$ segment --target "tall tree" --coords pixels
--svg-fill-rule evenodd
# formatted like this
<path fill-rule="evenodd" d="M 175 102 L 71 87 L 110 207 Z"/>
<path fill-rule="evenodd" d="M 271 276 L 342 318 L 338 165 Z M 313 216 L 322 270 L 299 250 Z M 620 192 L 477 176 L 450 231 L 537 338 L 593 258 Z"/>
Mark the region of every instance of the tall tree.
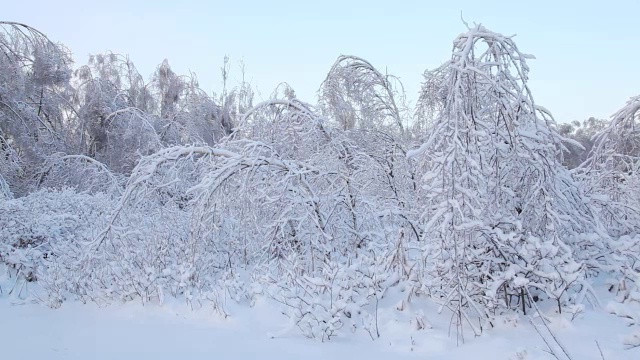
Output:
<path fill-rule="evenodd" d="M 37 169 L 37 165 L 44 160 L 47 154 L 66 147 L 67 140 L 65 132 L 67 124 L 65 112 L 69 110 L 69 82 L 72 62 L 68 51 L 64 46 L 54 43 L 39 31 L 23 24 L 11 22 L 0 22 L 0 99 L 0 152 L 3 158 L 0 162 L 0 172 L 8 185 L 17 193 L 24 193 L 28 179 Z"/>
<path fill-rule="evenodd" d="M 427 247 L 424 253 L 433 288 L 443 305 L 453 310 L 460 335 L 464 322 L 477 334 L 492 321 L 492 313 L 500 308 L 520 306 L 526 313 L 527 292 L 539 292 L 557 301 L 560 308 L 567 299 L 565 291 L 581 279 L 583 267 L 574 257 L 570 246 L 578 235 L 596 231 L 595 221 L 571 175 L 559 162 L 563 138 L 557 133 L 553 119 L 545 109 L 536 105 L 527 84 L 529 69 L 526 60 L 533 57 L 520 52 L 512 38 L 490 31 L 479 24 L 455 39 L 451 59 L 429 75 L 445 88 L 426 83 L 421 99 L 441 106 L 427 132 L 427 141 L 409 155 L 417 157 L 426 171 L 423 176 L 423 232 Z"/>

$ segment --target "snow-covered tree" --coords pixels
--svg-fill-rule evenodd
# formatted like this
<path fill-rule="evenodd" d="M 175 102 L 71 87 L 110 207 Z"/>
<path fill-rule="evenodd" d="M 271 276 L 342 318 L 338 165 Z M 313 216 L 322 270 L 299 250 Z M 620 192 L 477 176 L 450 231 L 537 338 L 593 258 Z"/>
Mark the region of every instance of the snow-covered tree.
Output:
<path fill-rule="evenodd" d="M 39 31 L 23 24 L 11 22 L 0 22 L 0 89 L 0 152 L 3 158 L 0 162 L 0 171 L 6 184 L 17 194 L 23 194 L 28 191 L 29 179 L 46 154 L 66 146 L 66 113 L 69 109 L 69 80 L 71 76 L 71 59 L 68 51 L 64 46 L 54 43 Z"/>
<path fill-rule="evenodd" d="M 625 105 L 612 116 L 608 125 L 593 137 L 593 146 L 586 161 L 576 171 L 576 177 L 580 180 L 590 198 L 590 202 L 598 213 L 610 236 L 606 249 L 602 254 L 603 262 L 602 270 L 608 272 L 611 277 L 609 281 L 611 291 L 616 293 L 618 301 L 629 304 L 640 303 L 639 289 L 640 285 L 640 238 L 638 234 L 640 227 L 640 210 L 639 204 L 640 179 L 639 175 L 640 165 L 640 131 L 638 127 L 640 120 L 640 95 L 629 99 Z M 609 309 L 614 313 L 629 319 L 632 325 L 639 325 L 640 314 L 613 306 Z"/>
<path fill-rule="evenodd" d="M 610 123 L 593 137 L 594 144 L 587 159 L 576 172 L 582 180 L 594 204 L 598 209 L 602 218 L 610 233 L 614 236 L 618 236 L 637 232 L 640 228 L 640 208 L 638 208 L 640 181 L 638 174 L 638 169 L 640 165 L 640 130 L 638 126 L 640 119 L 640 95 L 630 99 L 624 107 L 612 115 Z"/>
<path fill-rule="evenodd" d="M 532 57 L 519 51 L 512 38 L 488 30 L 479 24 L 455 39 L 452 58 L 431 75 L 444 89 L 426 83 L 421 99 L 442 106 L 436 113 L 424 144 L 409 154 L 418 159 L 426 170 L 422 178 L 424 252 L 432 289 L 443 305 L 452 310 L 460 330 L 466 322 L 477 335 L 492 319 L 492 314 L 501 309 L 520 307 L 526 312 L 527 292 L 541 293 L 557 301 L 560 308 L 568 298 L 566 292 L 580 283 L 585 267 L 573 250 L 592 244 L 581 242 L 580 236 L 597 231 L 597 224 L 579 189 L 559 160 L 563 139 L 558 135 L 551 115 L 543 108 L 536 105 L 527 84 L 529 69 L 526 60 Z"/>
<path fill-rule="evenodd" d="M 566 146 L 568 150 L 563 153 L 563 163 L 570 169 L 574 169 L 583 164 L 587 159 L 594 144 L 592 139 L 596 134 L 604 129 L 608 124 L 607 120 L 591 117 L 583 122 L 576 121 L 569 123 L 558 124 L 558 132 L 564 137 L 577 141 L 581 145 L 567 144 Z"/>
<path fill-rule="evenodd" d="M 402 85 L 396 77 L 383 74 L 367 61 L 359 57 L 342 55 L 338 58 L 330 70 L 320 89 L 320 107 L 327 116 L 338 123 L 343 130 L 356 129 L 381 130 L 403 136 L 406 125 L 403 116 L 403 101 L 404 93 Z"/>

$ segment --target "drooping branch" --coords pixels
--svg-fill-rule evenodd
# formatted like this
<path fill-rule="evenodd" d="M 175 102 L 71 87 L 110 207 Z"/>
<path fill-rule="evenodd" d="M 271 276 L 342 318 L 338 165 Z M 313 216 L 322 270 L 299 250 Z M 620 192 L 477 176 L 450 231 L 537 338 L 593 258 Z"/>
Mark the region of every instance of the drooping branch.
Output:
<path fill-rule="evenodd" d="M 349 56 L 341 55 L 336 61 L 328 73 L 320 89 L 320 98 L 321 108 L 337 121 L 344 130 L 356 128 L 368 129 L 372 128 L 391 127 L 403 135 L 405 130 L 400 108 L 395 98 L 404 96 L 404 89 L 398 79 L 391 75 L 383 75 L 369 62 L 356 56 Z"/>

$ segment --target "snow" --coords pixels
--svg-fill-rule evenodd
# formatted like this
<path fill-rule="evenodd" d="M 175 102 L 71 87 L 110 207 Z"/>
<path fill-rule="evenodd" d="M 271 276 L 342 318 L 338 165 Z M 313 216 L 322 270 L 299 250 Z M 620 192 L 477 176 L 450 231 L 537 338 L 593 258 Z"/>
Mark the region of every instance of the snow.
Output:
<path fill-rule="evenodd" d="M 340 56 L 320 88 L 318 106 L 300 101 L 286 84 L 266 101 L 253 106 L 253 91 L 247 82 L 214 99 L 198 88 L 195 78 L 176 75 L 165 60 L 147 85 L 127 57 L 109 53 L 91 58 L 89 65 L 72 75 L 68 51 L 26 25 L 0 21 L 0 81 L 0 95 L 6 108 L 0 115 L 0 350 L 3 357 L 41 359 L 222 358 L 515 359 L 640 359 L 640 211 L 640 155 L 636 125 L 640 111 L 640 97 L 632 98 L 591 141 L 590 151 L 580 170 L 571 172 L 557 155 L 566 150 L 552 114 L 536 104 L 528 85 L 529 67 L 513 39 L 477 25 L 455 39 L 450 61 L 427 73 L 415 116 L 405 102 L 401 83 L 358 56 Z"/>
<path fill-rule="evenodd" d="M 624 344 L 630 347 L 639 347 L 640 345 L 640 331 L 636 329 L 636 331 L 628 336 L 624 339 Z"/>
<path fill-rule="evenodd" d="M 76 301 L 67 301 L 58 310 L 6 296 L 11 283 L 4 280 L 0 300 L 0 352 L 5 359 L 45 359 L 49 360 L 96 359 L 205 359 L 333 359 L 476 359 L 520 359 L 533 360 L 554 359 L 547 351 L 543 341 L 525 316 L 513 315 L 498 317 L 495 327 L 475 338 L 469 335 L 464 344 L 456 344 L 455 335 L 449 336 L 449 318 L 447 314 L 437 315 L 434 307 L 423 304 L 424 308 L 412 309 L 415 304 L 406 304 L 402 312 L 392 307 L 385 307 L 380 311 L 381 337 L 374 341 L 361 332 L 355 334 L 345 330 L 331 340 L 324 342 L 303 337 L 298 330 L 287 328 L 288 319 L 282 315 L 278 305 L 265 298 L 260 298 L 253 307 L 227 302 L 228 311 L 231 315 L 225 318 L 211 308 L 190 309 L 184 303 L 168 302 L 161 306 L 154 304 L 141 305 L 135 302 L 99 307 L 92 303 L 83 304 Z M 639 336 L 637 331 L 631 334 L 622 319 L 602 309 L 588 309 L 571 320 L 571 315 L 548 314 L 549 327 L 567 349 L 573 359 L 601 359 L 598 344 L 602 350 L 605 359 L 640 359 L 640 348 L 629 348 L 628 344 L 637 344 Z M 539 319 L 532 320 L 544 335 L 549 336 Z M 396 302 L 398 294 L 390 294 L 388 303 Z M 416 323 L 417 318 L 423 323 L 422 330 Z"/>

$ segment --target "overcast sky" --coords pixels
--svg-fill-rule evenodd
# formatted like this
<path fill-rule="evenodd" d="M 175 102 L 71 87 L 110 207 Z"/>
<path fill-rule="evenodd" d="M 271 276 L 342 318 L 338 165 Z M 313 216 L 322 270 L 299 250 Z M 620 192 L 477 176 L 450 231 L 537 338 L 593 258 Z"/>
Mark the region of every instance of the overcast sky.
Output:
<path fill-rule="evenodd" d="M 607 117 L 621 107 L 629 97 L 640 94 L 640 0 L 558 0 L 506 1 L 476 0 L 406 1 L 398 0 L 372 1 L 327 0 L 317 1 L 243 0 L 209 1 L 185 0 L 163 1 L 108 0 L 104 1 L 40 0 L 19 1 L 5 0 L 0 7 L 0 19 L 23 22 L 47 33 L 52 40 L 62 42 L 72 50 L 77 65 L 86 63 L 88 54 L 109 51 L 129 55 L 146 78 L 165 57 L 177 73 L 196 72 L 204 90 L 215 91 L 220 89 L 220 67 L 226 53 L 233 61 L 244 60 L 248 77 L 265 98 L 279 82 L 289 82 L 302 100 L 315 103 L 318 86 L 339 54 L 353 54 L 367 59 L 380 69 L 399 76 L 412 99 L 416 99 L 424 69 L 435 67 L 449 58 L 453 39 L 466 29 L 460 19 L 461 11 L 467 23 L 481 23 L 491 30 L 508 35 L 517 34 L 516 41 L 522 51 L 535 55 L 537 59 L 530 61 L 532 89 L 537 103 L 551 110 L 559 122 L 593 117 Z M 239 79 L 240 73 L 236 65 L 231 78 Z"/>

